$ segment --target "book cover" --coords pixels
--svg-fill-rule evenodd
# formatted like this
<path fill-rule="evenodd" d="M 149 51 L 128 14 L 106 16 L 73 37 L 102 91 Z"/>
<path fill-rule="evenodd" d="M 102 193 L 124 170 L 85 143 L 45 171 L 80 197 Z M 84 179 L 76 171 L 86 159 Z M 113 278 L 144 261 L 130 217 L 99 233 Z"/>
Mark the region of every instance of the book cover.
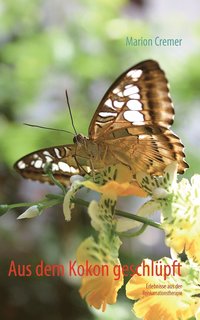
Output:
<path fill-rule="evenodd" d="M 148 320 L 200 320 L 200 233 L 199 222 L 200 208 L 199 135 L 200 31 L 199 18 L 200 6 L 199 2 L 142 0 L 94 1 L 85 0 L 67 1 L 9 1 L 0 2 L 0 69 L 0 252 L 0 319 L 11 320 L 25 319 L 60 320 L 64 319 L 81 320 L 143 319 Z"/>

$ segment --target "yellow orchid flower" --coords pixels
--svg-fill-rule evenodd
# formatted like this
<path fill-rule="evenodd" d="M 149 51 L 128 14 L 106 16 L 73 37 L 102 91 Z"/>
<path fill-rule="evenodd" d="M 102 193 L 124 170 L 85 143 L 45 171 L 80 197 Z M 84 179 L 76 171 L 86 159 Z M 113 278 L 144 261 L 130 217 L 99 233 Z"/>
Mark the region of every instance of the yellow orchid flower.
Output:
<path fill-rule="evenodd" d="M 102 309 L 104 312 L 107 304 L 112 304 L 116 303 L 117 295 L 118 291 L 123 284 L 123 277 L 121 272 L 119 279 L 116 280 L 113 272 L 113 268 L 116 264 L 120 266 L 120 263 L 118 259 L 112 259 L 112 253 L 109 252 L 105 246 L 102 247 L 96 243 L 92 237 L 90 237 L 83 241 L 77 251 L 77 263 L 85 268 L 85 275 L 82 276 L 82 284 L 80 290 L 80 294 L 82 298 L 86 300 L 89 305 L 94 307 L 97 309 Z"/>
<path fill-rule="evenodd" d="M 134 305 L 133 310 L 137 317 L 147 320 L 187 320 L 193 316 L 197 311 L 199 299 L 195 294 L 198 294 L 200 290 L 193 280 L 189 275 L 182 277 L 178 274 L 171 274 L 164 280 L 163 276 L 148 276 L 139 274 L 135 274 L 126 285 L 126 292 L 128 299 L 137 300 Z M 160 266 L 162 264 L 167 268 L 173 265 L 173 261 L 167 257 L 155 262 Z M 151 269 L 152 261 L 148 259 L 144 259 L 145 263 Z M 190 290 L 187 290 L 189 286 Z"/>

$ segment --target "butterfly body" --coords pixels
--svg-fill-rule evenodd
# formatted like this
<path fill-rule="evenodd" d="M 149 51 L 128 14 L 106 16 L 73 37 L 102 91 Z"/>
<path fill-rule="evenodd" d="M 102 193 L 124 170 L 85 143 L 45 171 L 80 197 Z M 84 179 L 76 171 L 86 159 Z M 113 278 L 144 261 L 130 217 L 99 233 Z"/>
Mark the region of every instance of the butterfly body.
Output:
<path fill-rule="evenodd" d="M 103 169 L 104 167 L 121 163 L 131 168 L 134 177 L 138 171 L 146 172 L 155 175 L 161 175 L 167 165 L 174 161 L 178 162 L 178 172 L 182 174 L 188 166 L 184 159 L 183 146 L 179 138 L 171 131 L 170 127 L 173 122 L 174 115 L 174 111 L 171 99 L 169 93 L 168 84 L 164 73 L 160 68 L 157 62 L 151 60 L 147 60 L 140 63 L 123 73 L 106 92 L 95 113 L 89 127 L 89 136 L 87 137 L 79 134 L 74 137 L 74 144 L 52 147 L 36 151 L 22 158 L 16 162 L 15 168 L 23 177 L 44 182 L 51 182 L 49 178 L 44 172 L 45 164 L 51 162 L 54 176 L 63 184 L 67 184 L 68 178 L 74 174 L 80 174 L 82 175 Z"/>

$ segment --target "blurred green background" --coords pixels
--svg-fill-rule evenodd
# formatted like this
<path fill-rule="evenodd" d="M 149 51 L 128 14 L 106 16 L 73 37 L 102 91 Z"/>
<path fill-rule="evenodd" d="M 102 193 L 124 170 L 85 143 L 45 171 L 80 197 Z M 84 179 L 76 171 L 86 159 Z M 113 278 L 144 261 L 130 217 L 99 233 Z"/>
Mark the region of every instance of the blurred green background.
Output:
<path fill-rule="evenodd" d="M 57 188 L 21 179 L 14 171 L 12 165 L 21 156 L 40 148 L 72 142 L 72 136 L 65 133 L 48 131 L 23 126 L 23 122 L 64 129 L 72 130 L 65 97 L 65 90 L 67 88 L 77 131 L 86 135 L 91 118 L 103 94 L 119 74 L 132 65 L 149 58 L 157 60 L 165 71 L 170 82 L 171 92 L 176 114 L 173 129 L 181 138 L 185 146 L 185 151 L 190 168 L 184 176 L 188 178 L 195 173 L 200 173 L 199 161 L 200 141 L 200 110 L 199 105 L 200 89 L 200 3 L 195 1 L 117 0 L 77 0 L 73 1 L 61 0 L 0 0 L 0 203 L 10 203 L 39 200 L 48 192 L 58 192 Z M 77 320 L 100 319 L 109 320 L 118 319 L 122 320 L 135 319 L 131 311 L 131 302 L 125 299 L 125 291 L 121 289 L 117 304 L 109 307 L 104 314 L 91 309 L 80 299 L 78 291 L 79 282 L 66 276 L 65 278 L 16 278 L 7 276 L 10 261 L 14 259 L 16 263 L 36 265 L 41 260 L 53 264 L 64 263 L 75 258 L 75 250 L 83 239 L 91 234 L 90 221 L 84 208 L 77 207 L 70 223 L 64 221 L 62 208 L 57 207 L 47 211 L 40 217 L 26 221 L 17 221 L 16 217 L 24 210 L 12 211 L 0 218 L 0 319 L 12 320 L 25 319 L 43 319 L 54 320 L 71 319 Z M 157 259 L 169 254 L 169 250 L 165 246 L 162 232 L 149 227 L 146 232 L 135 240 L 124 240 L 120 251 L 122 263 L 137 263 L 147 257 Z M 157 36 L 164 38 L 183 38 L 181 47 L 146 47 L 142 46 L 132 47 L 126 46 L 126 36 L 149 38 Z M 141 201 L 133 198 L 119 200 L 119 207 L 134 213 Z M 84 197 L 92 197 L 85 192 Z"/>

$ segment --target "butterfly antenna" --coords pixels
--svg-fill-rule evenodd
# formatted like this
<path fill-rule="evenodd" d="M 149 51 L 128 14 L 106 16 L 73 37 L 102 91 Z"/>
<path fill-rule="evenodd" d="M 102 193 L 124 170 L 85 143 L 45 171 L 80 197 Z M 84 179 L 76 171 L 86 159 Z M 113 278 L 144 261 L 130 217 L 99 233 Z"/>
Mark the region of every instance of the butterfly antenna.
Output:
<path fill-rule="evenodd" d="M 65 91 L 66 97 L 68 109 L 69 109 L 70 119 L 71 117 L 71 123 L 75 133 L 76 136 L 77 134 L 77 133 L 74 123 L 71 109 L 69 101 L 69 99 L 68 94 L 66 89 Z"/>
<path fill-rule="evenodd" d="M 38 125 L 26 123 L 23 123 L 24 125 L 37 128 L 50 130 L 57 131 L 66 132 L 70 134 L 75 135 L 71 132 L 63 129 L 52 128 L 50 127 L 46 127 Z"/>

